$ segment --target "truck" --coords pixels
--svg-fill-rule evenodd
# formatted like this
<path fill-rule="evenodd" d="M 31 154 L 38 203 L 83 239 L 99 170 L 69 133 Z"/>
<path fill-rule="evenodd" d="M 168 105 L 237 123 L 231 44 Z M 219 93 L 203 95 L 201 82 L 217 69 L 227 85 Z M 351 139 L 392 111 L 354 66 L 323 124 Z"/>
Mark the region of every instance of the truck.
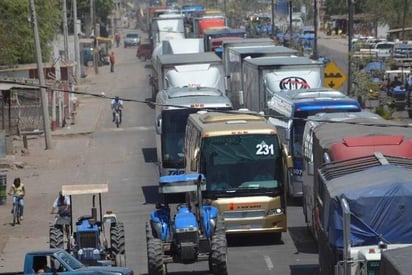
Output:
<path fill-rule="evenodd" d="M 281 46 L 253 44 L 249 46 L 243 45 L 228 47 L 225 49 L 224 58 L 225 76 L 227 80 L 227 93 L 230 97 L 236 109 L 241 107 L 239 102 L 240 100 L 236 93 L 236 91 L 242 90 L 242 78 L 244 75 L 243 68 L 243 64 L 245 60 L 252 58 L 264 57 L 269 56 L 290 56 L 298 54 L 296 50 Z"/>
<path fill-rule="evenodd" d="M 381 253 L 381 260 L 379 274 L 382 275 L 405 275 L 409 274 L 412 267 L 412 262 L 409 260 L 412 256 L 412 246 L 407 246 L 405 247 L 401 247 L 394 249 L 386 250 Z"/>
<path fill-rule="evenodd" d="M 208 261 L 210 274 L 221 275 L 227 275 L 227 242 L 222 221 L 217 208 L 203 201 L 202 194 L 206 184 L 204 175 L 198 174 L 186 174 L 184 175 L 164 176 L 160 178 L 159 185 L 159 193 L 166 195 L 182 193 L 184 199 L 178 203 L 175 211 L 171 208 L 167 199 L 162 203 L 156 205 L 156 209 L 150 214 L 150 221 L 146 223 L 148 275 L 166 274 L 168 264 L 174 263 L 191 264 L 200 261 Z"/>
<path fill-rule="evenodd" d="M 221 28 L 212 28 L 205 30 L 203 37 L 205 51 L 215 51 L 215 49 L 221 47 L 223 40 L 223 39 L 240 38 L 245 38 L 246 36 L 246 31 L 243 29 L 235 29 L 228 27 L 223 27 Z"/>
<path fill-rule="evenodd" d="M 160 176 L 183 174 L 185 169 L 184 155 L 183 150 L 184 141 L 187 119 L 190 113 L 194 113 L 201 109 L 226 111 L 233 109 L 229 98 L 221 91 L 217 90 L 219 89 L 202 86 L 169 88 L 158 93 L 156 98 L 155 115 L 156 145 Z"/>
<path fill-rule="evenodd" d="M 289 91 L 281 91 L 273 94 L 272 98 L 267 103 L 267 110 L 262 109 L 264 114 L 268 116 L 271 123 L 276 126 L 283 145 L 287 148 L 293 161 L 293 166 L 287 170 L 286 185 L 287 193 L 291 199 L 302 197 L 303 193 L 302 186 L 303 161 L 302 152 L 302 146 L 303 132 L 306 120 L 308 116 L 323 112 L 333 113 L 334 112 L 360 112 L 362 109 L 358 101 L 349 97 L 338 91 L 326 88 L 318 89 L 304 89 Z"/>
<path fill-rule="evenodd" d="M 319 204 L 318 200 L 319 196 L 319 178 L 316 173 L 322 164 L 330 161 L 334 161 L 352 159 L 364 156 L 372 153 L 377 150 L 387 155 L 408 158 L 412 158 L 412 134 L 406 125 L 393 122 L 382 119 L 370 117 L 360 117 L 360 116 L 356 117 L 339 121 L 324 121 L 317 126 L 310 129 L 306 129 L 303 140 L 302 155 L 304 160 L 303 177 L 303 208 L 305 219 L 312 234 L 317 240 L 317 231 L 319 227 L 317 215 Z"/>
<path fill-rule="evenodd" d="M 184 150 L 186 163 L 185 173 L 202 173 L 206 178 L 206 185 L 203 194 L 204 199 L 211 200 L 211 204 L 217 207 L 223 219 L 226 235 L 253 234 L 272 234 L 274 241 L 279 242 L 283 233 L 287 231 L 287 209 L 285 193 L 283 162 L 291 163 L 287 153 L 281 145 L 276 128 L 272 125 L 260 114 L 246 110 L 239 110 L 229 112 L 201 111 L 189 115 L 186 129 Z"/>
<path fill-rule="evenodd" d="M 180 76 L 189 71 L 187 66 L 198 65 L 206 69 L 216 68 L 211 71 L 214 76 L 216 74 L 216 70 L 221 72 L 222 77 L 223 75 L 223 67 L 221 59 L 215 54 L 211 52 L 204 52 L 202 53 L 174 54 L 169 54 L 157 56 L 153 69 L 153 74 L 150 78 L 150 82 L 152 87 L 152 97 L 154 101 L 156 98 L 156 94 L 161 90 L 166 89 L 169 87 L 165 76 L 169 71 L 182 72 Z M 203 76 L 201 72 L 194 79 L 192 74 L 189 78 L 184 78 L 187 84 L 199 82 Z M 218 80 L 217 86 L 221 91 L 225 91 L 223 76 L 219 82 Z"/>
<path fill-rule="evenodd" d="M 70 196 L 70 213 L 68 217 L 63 217 L 57 216 L 55 224 L 49 226 L 49 240 L 50 248 L 64 248 L 80 261 L 87 265 L 100 265 L 125 266 L 126 262 L 125 247 L 125 239 L 124 224 L 118 220 L 117 216 L 111 211 L 107 211 L 103 215 L 102 204 L 102 193 L 108 193 L 108 184 L 80 184 L 76 185 L 63 185 L 61 191 L 63 196 Z M 73 195 L 91 195 L 91 213 L 80 216 L 73 223 Z M 96 207 L 96 194 L 98 197 L 99 208 Z"/>
<path fill-rule="evenodd" d="M 184 18 L 183 14 L 162 14 L 152 20 L 152 24 L 150 37 L 153 48 L 156 48 L 163 40 L 182 39 L 186 37 L 184 25 Z"/>
<path fill-rule="evenodd" d="M 232 90 L 228 96 L 232 98 L 238 97 L 240 106 L 256 112 L 264 111 L 268 108 L 267 103 L 275 93 L 282 91 L 290 91 L 294 90 L 324 88 L 324 66 L 321 62 L 312 60 L 306 57 L 274 56 L 247 59 L 243 61 L 243 74 L 241 78 L 241 85 L 236 85 L 237 87 L 241 86 L 241 89 L 237 91 Z"/>
<path fill-rule="evenodd" d="M 69 253 L 63 249 L 48 249 L 31 251 L 26 253 L 24 261 L 23 272 L 14 272 L 0 273 L 0 274 L 4 275 L 8 274 L 12 275 L 21 274 L 38 274 L 40 269 L 46 269 L 46 265 L 50 270 L 50 274 L 76 274 L 80 275 L 93 274 L 122 275 L 133 275 L 133 270 L 125 267 L 94 266 L 87 266 L 79 261 Z"/>
<path fill-rule="evenodd" d="M 203 38 L 205 31 L 211 28 L 221 28 L 226 26 L 226 16 L 221 13 L 216 13 L 218 14 L 205 14 L 199 17 L 193 17 L 192 20 L 192 33 L 191 37 L 194 38 Z"/>
<path fill-rule="evenodd" d="M 380 264 L 380 255 L 382 251 L 412 245 L 411 217 L 412 211 L 412 158 L 386 156 L 377 149 L 372 155 L 341 161 L 334 161 L 323 164 L 318 171 L 320 181 L 319 188 L 319 221 L 318 240 L 319 262 L 322 275 L 336 274 L 341 275 L 379 274 Z"/>

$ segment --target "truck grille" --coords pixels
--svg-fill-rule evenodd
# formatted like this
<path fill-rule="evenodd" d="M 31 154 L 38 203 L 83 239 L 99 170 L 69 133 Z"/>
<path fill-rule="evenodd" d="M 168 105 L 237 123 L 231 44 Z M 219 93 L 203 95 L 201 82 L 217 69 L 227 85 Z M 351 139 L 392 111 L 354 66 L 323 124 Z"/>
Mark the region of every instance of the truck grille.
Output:
<path fill-rule="evenodd" d="M 225 219 L 241 219 L 260 218 L 264 218 L 265 216 L 265 211 L 263 210 L 257 210 L 255 211 L 228 211 L 224 212 L 223 217 Z"/>

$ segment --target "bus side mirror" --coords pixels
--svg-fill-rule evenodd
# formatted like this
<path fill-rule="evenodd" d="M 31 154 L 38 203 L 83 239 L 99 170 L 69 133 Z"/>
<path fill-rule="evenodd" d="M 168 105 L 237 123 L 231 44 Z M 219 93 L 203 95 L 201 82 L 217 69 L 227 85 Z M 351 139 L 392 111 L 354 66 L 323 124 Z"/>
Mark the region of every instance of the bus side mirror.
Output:
<path fill-rule="evenodd" d="M 285 158 L 287 167 L 289 168 L 293 168 L 293 160 L 291 154 L 290 156 L 286 146 L 285 145 L 281 146 L 283 147 L 283 155 Z"/>
<path fill-rule="evenodd" d="M 199 157 L 199 152 L 200 152 L 199 148 L 196 148 L 194 151 L 193 159 L 190 160 L 190 170 L 196 172 L 197 170 L 197 161 Z"/>
<path fill-rule="evenodd" d="M 162 120 L 160 116 L 156 119 L 156 124 L 155 129 L 156 127 L 156 132 L 159 136 L 161 134 L 162 122 Z"/>
<path fill-rule="evenodd" d="M 307 171 L 308 175 L 309 175 L 313 176 L 314 174 L 314 166 L 313 162 L 308 162 Z"/>
<path fill-rule="evenodd" d="M 288 155 L 287 156 L 287 167 L 289 168 L 293 168 L 293 161 L 292 156 Z"/>
<path fill-rule="evenodd" d="M 238 92 L 238 96 L 239 104 L 240 106 L 244 106 L 244 94 L 243 90 L 241 90 Z"/>

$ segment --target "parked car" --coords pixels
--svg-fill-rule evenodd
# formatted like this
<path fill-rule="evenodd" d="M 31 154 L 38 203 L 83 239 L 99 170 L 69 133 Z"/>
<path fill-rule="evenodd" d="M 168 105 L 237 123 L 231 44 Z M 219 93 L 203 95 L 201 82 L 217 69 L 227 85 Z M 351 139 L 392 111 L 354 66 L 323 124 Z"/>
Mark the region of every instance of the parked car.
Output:
<path fill-rule="evenodd" d="M 141 40 L 139 34 L 135 32 L 130 32 L 125 35 L 124 42 L 124 47 L 127 48 L 129 46 L 136 46 L 140 45 Z"/>
<path fill-rule="evenodd" d="M 136 54 L 136 57 L 143 61 L 147 61 L 146 60 L 151 58 L 152 54 L 152 46 L 149 44 L 142 44 L 138 46 Z"/>

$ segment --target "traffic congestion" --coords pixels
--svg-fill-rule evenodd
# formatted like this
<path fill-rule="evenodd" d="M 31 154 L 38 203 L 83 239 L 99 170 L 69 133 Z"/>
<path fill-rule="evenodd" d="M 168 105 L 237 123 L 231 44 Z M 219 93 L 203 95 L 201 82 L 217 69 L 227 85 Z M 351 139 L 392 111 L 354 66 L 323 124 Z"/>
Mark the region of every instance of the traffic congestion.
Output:
<path fill-rule="evenodd" d="M 381 72 L 383 86 L 376 95 L 371 92 L 346 93 L 342 61 L 347 54 L 340 38 L 319 39 L 319 53 L 324 57 L 314 59 L 313 29 L 294 24 L 297 39 L 288 39 L 287 32 L 280 37 L 252 37 L 244 30 L 227 27 L 227 17 L 222 11 L 207 9 L 200 5 L 186 6 L 141 5 L 137 16 L 129 15 L 130 23 L 117 28 L 110 69 L 102 65 L 99 72 L 91 75 L 84 94 L 79 95 L 78 119 L 88 119 L 88 131 L 76 132 L 76 123 L 54 138 L 58 146 L 50 152 L 38 151 L 41 161 L 29 155 L 20 157 L 33 165 L 21 170 L 28 191 L 24 220 L 12 213 L 17 222 L 4 224 L 10 237 L 1 248 L 4 263 L 0 261 L 1 274 L 231 274 L 328 274 L 375 275 L 404 274 L 398 257 L 412 254 L 412 237 L 410 219 L 412 188 L 412 134 L 409 123 L 412 94 L 405 85 L 406 75 L 397 86 Z M 31 217 L 38 204 L 38 210 L 53 205 L 52 217 L 43 213 L 36 219 Z M 387 118 L 388 105 L 404 117 L 395 120 Z M 356 62 L 360 67 L 369 63 L 358 56 Z M 379 51 L 358 51 L 369 57 Z M 25 236 L 29 240 L 26 246 L 18 241 Z M 378 75 L 374 70 L 369 70 L 366 77 Z M 43 143 L 37 139 L 31 143 L 38 146 Z M 6 257 L 20 257 L 12 263 Z M 356 74 L 355 83 L 365 76 Z M 57 192 L 59 197 L 51 204 Z M 33 231 L 28 228 L 32 221 Z"/>

